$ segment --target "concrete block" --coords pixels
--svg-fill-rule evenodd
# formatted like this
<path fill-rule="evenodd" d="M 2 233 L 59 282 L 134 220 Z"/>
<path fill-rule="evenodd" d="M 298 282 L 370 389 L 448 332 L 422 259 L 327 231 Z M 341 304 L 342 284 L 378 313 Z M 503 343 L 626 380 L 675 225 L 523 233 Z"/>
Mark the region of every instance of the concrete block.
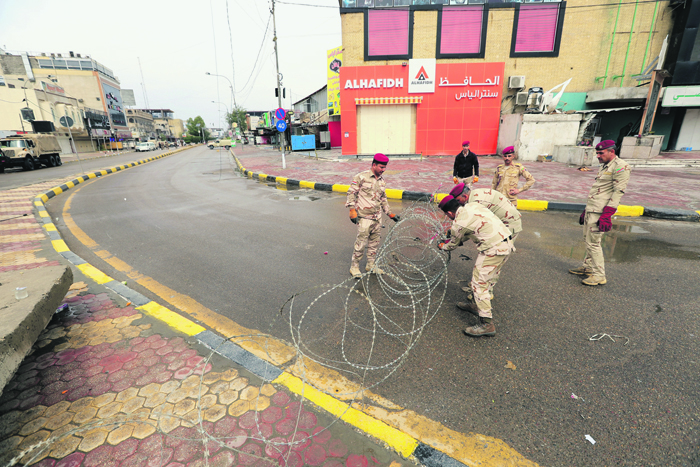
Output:
<path fill-rule="evenodd" d="M 595 150 L 593 147 L 570 145 L 559 145 L 554 147 L 553 158 L 554 161 L 578 166 L 589 166 L 593 165 L 593 162 L 597 160 L 595 156 Z"/>
<path fill-rule="evenodd" d="M 2 319 L 0 323 L 0 389 L 4 388 L 51 319 L 57 308 L 61 303 L 73 281 L 73 275 L 70 267 L 62 265 L 28 269 L 21 272 L 15 271 L 0 273 L 0 309 L 2 309 Z M 27 287 L 28 297 L 21 300 L 16 299 L 14 294 L 16 287 Z"/>

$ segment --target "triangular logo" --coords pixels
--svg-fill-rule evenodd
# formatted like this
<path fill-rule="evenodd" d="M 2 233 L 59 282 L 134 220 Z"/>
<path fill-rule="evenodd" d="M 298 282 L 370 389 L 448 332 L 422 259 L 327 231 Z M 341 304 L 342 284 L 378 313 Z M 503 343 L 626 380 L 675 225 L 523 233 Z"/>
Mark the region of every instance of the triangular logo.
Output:
<path fill-rule="evenodd" d="M 425 71 L 423 66 L 422 65 L 418 73 L 415 78 L 416 80 L 423 81 L 429 79 L 426 72 Z"/>

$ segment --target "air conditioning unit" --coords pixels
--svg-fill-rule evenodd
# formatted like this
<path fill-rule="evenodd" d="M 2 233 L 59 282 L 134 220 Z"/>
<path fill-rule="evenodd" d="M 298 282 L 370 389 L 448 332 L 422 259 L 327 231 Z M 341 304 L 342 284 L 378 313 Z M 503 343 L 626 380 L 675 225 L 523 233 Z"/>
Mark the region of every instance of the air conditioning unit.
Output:
<path fill-rule="evenodd" d="M 525 76 L 510 76 L 508 82 L 508 88 L 511 89 L 521 89 L 525 87 Z"/>
<path fill-rule="evenodd" d="M 529 95 L 527 101 L 528 108 L 529 107 L 538 107 L 542 103 L 543 95 L 544 94 L 538 93 L 528 93 Z"/>
<path fill-rule="evenodd" d="M 519 92 L 516 94 L 515 105 L 524 106 L 528 105 L 527 104 L 528 92 L 526 91 L 522 91 L 524 92 Z"/>

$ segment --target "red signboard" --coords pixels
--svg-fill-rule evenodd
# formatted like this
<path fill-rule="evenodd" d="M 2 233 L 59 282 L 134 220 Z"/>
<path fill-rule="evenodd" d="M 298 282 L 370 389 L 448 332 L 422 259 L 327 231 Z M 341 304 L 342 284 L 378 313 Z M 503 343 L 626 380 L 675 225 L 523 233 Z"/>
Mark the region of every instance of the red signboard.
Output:
<path fill-rule="evenodd" d="M 435 93 L 408 94 L 408 82 L 416 77 L 408 76 L 409 67 L 398 65 L 350 67 L 345 66 L 340 68 L 341 107 L 344 113 L 341 120 L 343 137 L 342 148 L 343 154 L 357 154 L 357 105 L 384 105 L 380 103 L 416 105 L 416 152 L 425 155 L 454 155 L 461 151 L 461 144 L 465 139 L 471 142 L 471 150 L 478 154 L 496 154 L 501 104 L 505 87 L 504 78 L 504 62 L 492 63 L 449 63 L 436 65 L 435 87 Z"/>

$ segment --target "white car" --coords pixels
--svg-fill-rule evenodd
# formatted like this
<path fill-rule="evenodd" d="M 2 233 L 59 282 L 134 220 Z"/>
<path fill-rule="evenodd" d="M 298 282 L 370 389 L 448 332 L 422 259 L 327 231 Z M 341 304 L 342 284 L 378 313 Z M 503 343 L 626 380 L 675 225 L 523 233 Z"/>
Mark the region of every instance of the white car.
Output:
<path fill-rule="evenodd" d="M 135 148 L 136 152 L 143 152 L 150 151 L 151 149 L 151 145 L 147 142 L 138 142 Z"/>

